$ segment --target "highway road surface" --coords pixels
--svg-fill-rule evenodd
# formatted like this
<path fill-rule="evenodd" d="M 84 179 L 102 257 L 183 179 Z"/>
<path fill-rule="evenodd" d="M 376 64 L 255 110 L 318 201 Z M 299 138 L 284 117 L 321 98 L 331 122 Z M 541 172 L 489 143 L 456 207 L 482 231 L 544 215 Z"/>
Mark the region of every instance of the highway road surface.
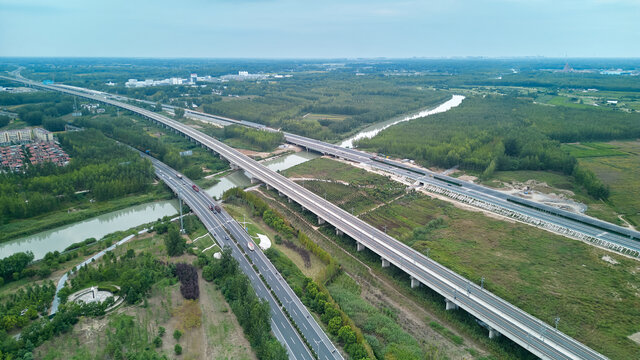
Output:
<path fill-rule="evenodd" d="M 578 214 L 507 194 L 487 187 L 434 172 L 430 170 L 389 159 L 382 158 L 369 153 L 336 145 L 290 133 L 284 132 L 285 141 L 325 154 L 364 164 L 380 170 L 418 182 L 423 185 L 429 184 L 440 188 L 445 187 L 446 192 L 450 192 L 457 196 L 462 195 L 499 208 L 522 215 L 521 220 L 526 219 L 528 223 L 536 224 L 543 221 L 551 229 L 630 256 L 640 257 L 640 232 L 582 214 Z M 262 124 L 198 112 L 185 108 L 185 114 L 190 117 L 221 124 L 236 124 L 268 131 L 277 131 Z M 57 85 L 67 89 L 83 92 L 90 95 L 99 95 L 118 100 L 134 101 L 152 105 L 156 104 L 149 101 L 128 98 L 76 87 Z M 170 105 L 163 105 L 163 109 L 173 111 L 174 107 Z M 461 186 L 451 186 L 452 182 Z M 28 81 L 22 77 L 20 81 Z"/>
<path fill-rule="evenodd" d="M 296 331 L 288 320 L 275 299 L 260 278 L 260 274 L 264 275 L 265 280 L 287 310 L 289 314 L 320 359 L 344 359 L 340 353 L 317 323 L 308 310 L 257 245 L 253 250 L 249 250 L 248 243 L 253 241 L 247 232 L 221 207 L 221 213 L 210 210 L 210 206 L 214 207 L 218 204 L 202 191 L 195 192 L 192 187 L 194 183 L 168 166 L 154 158 L 148 157 L 152 162 L 156 170 L 158 177 L 162 180 L 185 201 L 206 227 L 221 247 L 229 246 L 242 271 L 249 277 L 252 285 L 259 297 L 267 300 L 271 306 L 272 327 L 277 338 L 287 349 L 290 359 L 314 359 Z M 257 273 L 240 250 L 240 246 L 258 269 Z"/>
<path fill-rule="evenodd" d="M 493 334 L 498 332 L 512 340 L 542 359 L 606 359 L 606 357 L 518 308 L 451 270 L 434 261 L 397 240 L 279 174 L 269 169 L 232 148 L 190 127 L 161 115 L 132 105 L 109 99 L 104 95 L 95 95 L 31 82 L 31 85 L 40 87 L 86 98 L 129 110 L 159 124 L 182 134 L 186 137 L 217 153 L 233 165 L 243 169 L 253 178 L 263 182 L 276 189 L 282 194 L 318 216 L 320 220 L 326 221 L 363 246 L 379 255 L 382 260 L 383 266 L 393 264 L 411 276 L 412 281 L 425 285 L 442 295 L 450 306 L 459 306 L 473 315 L 491 328 Z"/>
<path fill-rule="evenodd" d="M 577 214 L 520 198 L 480 185 L 433 172 L 426 169 L 396 161 L 379 157 L 366 152 L 340 146 L 294 134 L 285 132 L 284 135 L 287 142 L 324 154 L 367 165 L 377 169 L 421 183 L 422 185 L 429 184 L 440 187 L 444 187 L 448 191 L 462 195 L 560 227 L 580 233 L 593 238 L 592 243 L 636 257 L 640 257 L 640 232 L 625 228 L 581 214 Z M 261 124 L 207 114 L 186 109 L 187 116 L 198 119 L 220 123 L 233 123 L 264 130 L 272 130 Z M 460 185 L 452 186 L 452 182 Z"/>

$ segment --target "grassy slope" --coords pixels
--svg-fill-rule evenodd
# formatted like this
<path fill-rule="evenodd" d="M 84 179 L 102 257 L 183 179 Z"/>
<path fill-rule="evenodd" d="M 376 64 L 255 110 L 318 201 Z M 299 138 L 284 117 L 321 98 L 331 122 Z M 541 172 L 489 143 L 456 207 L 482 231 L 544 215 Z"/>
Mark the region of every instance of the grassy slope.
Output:
<path fill-rule="evenodd" d="M 640 356 L 640 348 L 625 337 L 640 330 L 640 297 L 638 293 L 638 263 L 606 252 L 576 241 L 525 225 L 496 220 L 477 213 L 460 210 L 448 203 L 420 195 L 406 197 L 363 216 L 364 220 L 376 226 L 386 225 L 390 234 L 424 252 L 429 247 L 430 256 L 465 276 L 477 282 L 484 275 L 488 289 L 550 324 L 558 314 L 562 319 L 560 325 L 561 330 L 613 358 L 635 358 Z M 424 225 L 436 217 L 443 217 L 447 226 L 433 231 L 427 241 L 411 242 L 414 227 Z M 606 254 L 619 261 L 619 265 L 612 265 L 600 259 Z"/>

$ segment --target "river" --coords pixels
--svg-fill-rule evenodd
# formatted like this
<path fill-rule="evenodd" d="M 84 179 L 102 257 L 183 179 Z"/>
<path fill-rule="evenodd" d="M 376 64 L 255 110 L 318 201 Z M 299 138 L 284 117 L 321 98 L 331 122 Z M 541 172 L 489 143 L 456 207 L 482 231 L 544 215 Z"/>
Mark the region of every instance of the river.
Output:
<path fill-rule="evenodd" d="M 177 200 L 169 200 L 133 206 L 75 223 L 56 228 L 21 238 L 0 243 L 0 259 L 17 252 L 26 251 L 32 251 L 36 260 L 42 258 L 48 251 L 62 251 L 73 243 L 79 242 L 91 237 L 99 239 L 108 234 L 117 231 L 126 230 L 139 225 L 154 221 L 165 216 L 170 216 L 178 213 L 178 207 Z M 213 197 L 220 198 L 224 191 L 237 186 L 244 187 L 251 185 L 250 180 L 243 171 L 235 171 L 221 178 L 219 183 L 204 190 Z M 318 154 L 306 152 L 299 152 L 266 160 L 261 163 L 274 171 L 283 170 L 320 156 Z"/>
<path fill-rule="evenodd" d="M 42 258 L 48 251 L 62 251 L 73 243 L 79 242 L 91 237 L 99 239 L 108 234 L 117 231 L 126 230 L 144 223 L 151 222 L 168 215 L 175 215 L 178 211 L 177 199 L 137 205 L 64 226 L 45 231 L 29 236 L 6 242 L 0 244 L 0 259 L 17 252 L 24 251 L 33 251 L 36 260 Z"/>
<path fill-rule="evenodd" d="M 393 119 L 371 125 L 355 135 L 343 141 L 340 145 L 341 147 L 352 148 L 353 146 L 353 142 L 364 138 L 371 138 L 378 134 L 381 131 L 399 123 L 447 111 L 454 107 L 459 106 L 465 97 L 461 95 L 453 95 L 451 99 L 443 103 L 432 109 L 424 110 L 414 114 L 403 117 Z"/>

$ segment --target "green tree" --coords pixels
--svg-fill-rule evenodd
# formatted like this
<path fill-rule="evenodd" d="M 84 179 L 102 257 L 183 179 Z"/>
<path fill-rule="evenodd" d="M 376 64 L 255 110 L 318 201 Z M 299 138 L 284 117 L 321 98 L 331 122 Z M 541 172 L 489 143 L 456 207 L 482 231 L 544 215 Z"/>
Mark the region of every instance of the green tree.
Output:
<path fill-rule="evenodd" d="M 153 341 L 154 346 L 157 348 L 161 347 L 163 343 L 163 342 L 160 336 L 156 336 Z"/>
<path fill-rule="evenodd" d="M 179 230 L 175 224 L 171 224 L 169 228 L 167 236 L 165 238 L 165 245 L 168 256 L 178 256 L 183 254 L 186 247 L 186 243 L 184 238 L 180 234 Z"/>
<path fill-rule="evenodd" d="M 182 353 L 182 347 L 178 344 L 177 343 L 174 347 L 174 351 L 176 355 L 181 355 Z"/>
<path fill-rule="evenodd" d="M 339 330 L 342 326 L 342 319 L 340 316 L 336 316 L 330 320 L 328 324 L 328 329 L 331 334 L 337 335 Z"/>
<path fill-rule="evenodd" d="M 180 330 L 176 329 L 173 334 L 174 339 L 177 341 L 179 341 L 182 335 L 182 332 Z"/>
<path fill-rule="evenodd" d="M 177 107 L 174 110 L 175 114 L 175 118 L 178 119 L 182 118 L 184 116 L 185 112 L 185 110 L 183 108 Z"/>

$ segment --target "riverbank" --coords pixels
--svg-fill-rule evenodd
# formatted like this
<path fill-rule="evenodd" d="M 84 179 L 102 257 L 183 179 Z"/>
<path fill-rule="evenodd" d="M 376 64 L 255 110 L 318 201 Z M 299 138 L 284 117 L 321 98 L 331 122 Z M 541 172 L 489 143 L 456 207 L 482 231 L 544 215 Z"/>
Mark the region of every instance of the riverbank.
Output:
<path fill-rule="evenodd" d="M 172 194 L 163 187 L 158 186 L 156 189 L 144 194 L 133 195 L 104 202 L 88 203 L 83 204 L 73 207 L 73 211 L 68 212 L 69 209 L 63 209 L 50 213 L 27 219 L 15 221 L 0 226 L 0 244 L 17 238 L 27 236 L 58 227 L 126 208 L 131 206 L 163 200 L 168 200 L 172 198 Z"/>

